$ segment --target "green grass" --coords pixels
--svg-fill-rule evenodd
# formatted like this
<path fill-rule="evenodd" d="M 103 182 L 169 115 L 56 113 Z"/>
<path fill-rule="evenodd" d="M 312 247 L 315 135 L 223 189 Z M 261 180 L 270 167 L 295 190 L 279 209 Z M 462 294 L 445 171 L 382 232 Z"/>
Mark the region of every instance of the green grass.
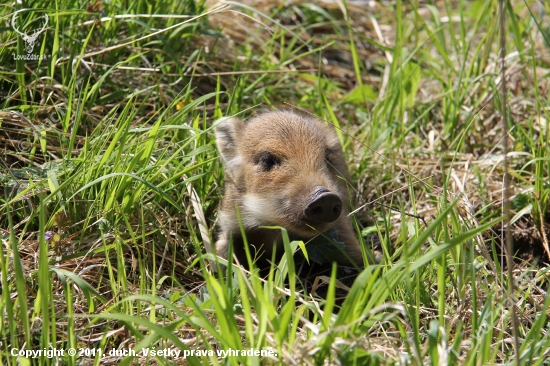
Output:
<path fill-rule="evenodd" d="M 168 2 L 50 2 L 38 0 L 17 18 L 17 27 L 30 33 L 42 14 L 49 14 L 47 29 L 38 36 L 32 53 L 41 57 L 40 61 L 14 60 L 14 55 L 26 55 L 24 40 L 11 28 L 12 14 L 24 7 L 14 4 L 0 6 L 0 229 L 1 236 L 0 364 L 101 364 L 105 362 L 132 364 L 223 364 L 466 365 L 513 364 L 517 354 L 521 364 L 548 364 L 550 341 L 547 315 L 549 307 L 546 242 L 549 234 L 549 91 L 548 5 L 529 0 L 506 5 L 507 71 L 513 236 L 515 244 L 515 291 L 511 296 L 501 242 L 503 168 L 498 17 L 497 1 L 377 2 L 373 9 L 351 3 L 264 4 L 259 9 L 232 1 L 217 9 L 198 1 Z M 354 176 L 350 192 L 356 207 L 365 206 L 352 217 L 367 252 L 372 241 L 379 242 L 381 261 L 354 275 L 330 265 L 306 274 L 290 253 L 303 250 L 303 243 L 284 241 L 285 256 L 264 277 L 227 262 L 226 273 L 210 271 L 217 259 L 205 249 L 215 242 L 217 209 L 223 190 L 223 168 L 215 147 L 213 128 L 218 118 L 238 114 L 246 118 L 261 108 L 302 108 L 335 125 Z M 52 348 L 66 352 L 58 358 L 12 356 L 13 350 L 48 350 Z M 179 358 L 143 353 L 154 349 L 180 351 Z M 512 310 L 518 315 L 517 333 L 520 349 L 514 349 Z M 66 355 L 69 348 L 85 349 L 82 354 Z M 250 355 L 250 350 L 264 351 L 265 355 Z"/>

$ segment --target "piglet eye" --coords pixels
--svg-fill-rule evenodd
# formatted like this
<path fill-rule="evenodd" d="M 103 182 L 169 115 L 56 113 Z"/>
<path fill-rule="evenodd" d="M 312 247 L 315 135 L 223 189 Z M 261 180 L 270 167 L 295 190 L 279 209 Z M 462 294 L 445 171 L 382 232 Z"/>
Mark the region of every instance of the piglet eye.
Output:
<path fill-rule="evenodd" d="M 326 147 L 324 156 L 326 164 L 330 167 L 331 167 L 333 163 L 333 159 L 335 154 L 335 152 L 333 149 L 327 148 Z"/>
<path fill-rule="evenodd" d="M 264 171 L 269 171 L 276 166 L 280 165 L 280 159 L 276 156 L 269 152 L 264 151 L 258 154 L 255 160 L 256 160 L 256 164 L 260 166 Z"/>

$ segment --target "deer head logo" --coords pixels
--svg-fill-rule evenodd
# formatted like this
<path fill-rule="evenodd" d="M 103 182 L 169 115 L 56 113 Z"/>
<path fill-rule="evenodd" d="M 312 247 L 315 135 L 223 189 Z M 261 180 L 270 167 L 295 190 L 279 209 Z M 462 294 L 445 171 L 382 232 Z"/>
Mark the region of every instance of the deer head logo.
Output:
<path fill-rule="evenodd" d="M 39 19 L 43 19 L 41 27 L 39 29 L 35 29 L 29 34 L 26 33 L 17 28 L 15 23 L 19 12 L 15 12 L 12 17 L 11 24 L 13 28 L 23 39 L 25 43 L 25 50 L 29 55 L 33 50 L 38 37 L 46 28 L 49 19 L 47 13 L 40 17 L 32 21 L 31 24 L 39 20 Z"/>

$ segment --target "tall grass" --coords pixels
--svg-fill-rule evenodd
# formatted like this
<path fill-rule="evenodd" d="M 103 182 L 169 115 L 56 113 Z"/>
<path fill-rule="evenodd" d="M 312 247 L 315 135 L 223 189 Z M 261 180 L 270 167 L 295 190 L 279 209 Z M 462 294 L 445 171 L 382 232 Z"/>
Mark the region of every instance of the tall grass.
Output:
<path fill-rule="evenodd" d="M 4 26 L 0 33 L 0 130 L 2 153 L 0 176 L 1 280 L 0 364 L 93 364 L 111 363 L 268 364 L 508 364 L 518 356 L 521 364 L 544 364 L 549 358 L 547 275 L 548 159 L 548 86 L 547 5 L 532 1 L 506 3 L 510 165 L 514 188 L 511 204 L 516 263 L 514 293 L 506 294 L 510 285 L 501 242 L 502 144 L 498 24 L 493 15 L 498 1 L 381 2 L 369 10 L 352 2 L 248 5 L 233 1 L 215 5 L 197 1 L 151 3 L 139 0 L 132 2 L 43 2 L 3 5 L 0 11 Z M 279 108 L 292 106 L 311 112 L 335 125 L 355 178 L 350 199 L 359 209 L 352 219 L 369 256 L 374 242 L 381 259 L 358 273 L 331 265 L 321 268 L 296 262 L 293 253 L 307 251 L 303 243 L 291 242 L 282 227 L 285 255 L 263 276 L 250 259 L 248 270 L 215 257 L 206 250 L 216 239 L 216 213 L 223 187 L 223 168 L 217 157 L 212 129 L 218 117 L 235 115 L 250 116 L 258 107 Z M 11 29 L 12 13 L 24 9 L 17 24 L 22 29 L 43 14 L 50 15 L 47 30 L 38 37 L 34 50 L 42 61 L 14 60 L 13 55 L 25 55 L 24 40 Z M 64 355 L 23 357 L 20 351 L 63 349 Z M 512 310 L 520 316 L 516 331 L 520 346 L 515 350 L 512 334 Z M 152 350 L 170 350 L 170 354 L 153 354 Z M 70 347 L 83 351 L 69 356 Z"/>

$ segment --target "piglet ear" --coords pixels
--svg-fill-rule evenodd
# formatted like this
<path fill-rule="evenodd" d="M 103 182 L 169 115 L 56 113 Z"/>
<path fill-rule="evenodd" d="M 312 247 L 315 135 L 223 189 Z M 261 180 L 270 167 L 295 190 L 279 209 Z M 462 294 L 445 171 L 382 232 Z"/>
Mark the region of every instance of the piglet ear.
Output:
<path fill-rule="evenodd" d="M 245 129 L 245 123 L 240 118 L 234 117 L 226 117 L 219 119 L 216 123 L 215 134 L 217 147 L 226 165 L 231 165 L 235 163 L 238 158 L 237 143 L 239 135 L 242 135 Z"/>

